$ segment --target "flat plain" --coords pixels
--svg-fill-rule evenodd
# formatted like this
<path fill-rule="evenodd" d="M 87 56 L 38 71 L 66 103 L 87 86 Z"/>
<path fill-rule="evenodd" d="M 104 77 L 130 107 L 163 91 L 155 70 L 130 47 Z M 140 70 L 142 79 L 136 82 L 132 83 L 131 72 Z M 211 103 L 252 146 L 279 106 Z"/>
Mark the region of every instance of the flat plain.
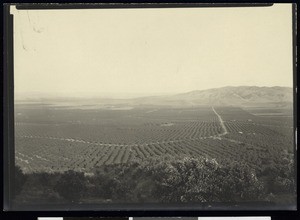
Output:
<path fill-rule="evenodd" d="M 158 108 L 152 107 L 117 108 L 84 108 L 87 106 L 67 107 L 34 103 L 16 104 L 15 113 L 15 138 L 16 164 L 21 167 L 24 173 L 43 172 L 61 172 L 72 170 L 83 172 L 87 175 L 92 175 L 94 168 L 103 165 L 125 163 L 138 159 L 153 157 L 174 156 L 194 156 L 201 155 L 215 160 L 219 163 L 224 165 L 235 161 L 241 164 L 246 164 L 256 169 L 260 169 L 264 166 L 272 165 L 276 159 L 283 156 L 290 160 L 294 157 L 293 140 L 293 117 L 291 109 L 257 108 L 245 108 L 229 106 L 210 106 L 206 105 L 194 107 L 163 107 Z"/>

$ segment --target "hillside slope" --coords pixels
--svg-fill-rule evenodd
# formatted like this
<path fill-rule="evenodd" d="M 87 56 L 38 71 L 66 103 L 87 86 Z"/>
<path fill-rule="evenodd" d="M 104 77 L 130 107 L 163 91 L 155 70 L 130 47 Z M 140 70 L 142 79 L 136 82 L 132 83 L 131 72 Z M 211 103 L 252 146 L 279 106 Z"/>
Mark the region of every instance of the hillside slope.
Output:
<path fill-rule="evenodd" d="M 146 97 L 135 99 L 135 103 L 143 104 L 156 105 L 224 105 L 245 106 L 271 104 L 280 103 L 284 105 L 286 104 L 290 105 L 293 101 L 293 92 L 292 88 L 286 87 L 267 87 L 247 86 L 243 86 L 235 87 L 229 86 L 227 87 L 217 88 L 205 90 L 199 90 L 168 96 Z"/>

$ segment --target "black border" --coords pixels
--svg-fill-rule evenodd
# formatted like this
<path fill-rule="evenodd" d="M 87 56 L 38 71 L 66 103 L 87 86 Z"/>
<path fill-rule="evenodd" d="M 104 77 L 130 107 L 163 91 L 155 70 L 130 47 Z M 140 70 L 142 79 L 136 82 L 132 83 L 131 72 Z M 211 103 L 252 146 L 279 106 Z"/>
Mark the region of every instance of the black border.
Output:
<path fill-rule="evenodd" d="M 45 9 L 49 10 L 50 9 L 101 9 L 101 8 L 105 9 L 128 8 L 171 8 L 204 7 L 265 7 L 272 6 L 274 3 L 187 3 L 131 3 L 126 3 L 128 4 L 122 3 L 88 3 L 80 4 L 82 3 L 58 4 L 54 3 L 54 4 L 43 5 L 37 4 L 29 4 L 23 3 L 25 4 L 16 4 L 16 8 L 19 10 L 26 10 L 37 9 L 41 10 Z"/>
<path fill-rule="evenodd" d="M 298 83 L 298 79 L 297 74 L 298 76 L 297 61 L 297 51 L 298 43 L 297 34 L 297 30 L 299 30 L 299 23 L 297 19 L 297 15 L 298 7 L 300 5 L 294 4 L 292 6 L 292 29 L 293 33 L 292 34 L 293 54 L 293 92 L 294 98 L 293 102 L 294 128 L 294 141 L 296 142 L 294 148 L 294 157 L 295 165 L 294 163 L 295 171 L 295 177 L 296 183 L 297 189 L 296 187 L 297 201 L 297 208 L 298 210 L 299 198 L 298 189 L 299 189 L 298 185 L 299 183 L 298 164 L 299 152 L 297 148 L 298 139 L 298 133 L 299 135 L 298 127 L 299 129 L 298 106 L 299 102 L 298 101 L 297 88 L 299 84 Z"/>
<path fill-rule="evenodd" d="M 3 219 L 36 219 L 43 216 L 48 217 L 60 217 L 67 216 L 80 217 L 92 216 L 96 217 L 131 216 L 135 217 L 142 216 L 200 216 L 272 216 L 272 219 L 296 219 L 300 216 L 298 211 L 287 211 L 271 210 L 267 211 L 235 210 L 209 210 L 166 210 L 162 211 L 154 210 L 136 210 L 128 209 L 126 210 L 102 211 L 57 211 L 11 212 L 6 214 L 13 214 L 7 218 L 8 215 Z M 10 120 L 14 118 L 13 108 L 14 104 L 14 100 L 13 93 L 9 92 L 13 90 L 13 43 L 12 39 L 13 31 L 12 27 L 13 23 L 13 16 L 9 14 L 9 4 L 3 5 L 3 30 L 4 34 L 3 45 L 4 49 L 3 66 L 3 81 L 1 81 L 3 89 L 3 108 L 1 109 L 3 112 L 3 159 L 4 164 L 14 163 L 14 157 L 6 157 L 9 155 L 14 155 L 14 150 L 4 146 L 13 146 L 14 136 L 14 128 L 9 124 Z M 108 4 L 106 3 L 99 5 L 90 4 L 83 7 L 87 9 L 92 7 L 105 8 L 166 8 L 171 7 L 175 8 L 182 7 L 251 7 L 250 3 L 246 5 L 240 2 L 238 3 L 216 3 L 212 5 L 209 3 L 165 3 L 164 5 L 156 3 L 152 4 L 148 3 L 142 5 L 135 3 L 131 4 L 125 3 L 118 3 Z M 298 11 L 298 5 L 293 4 L 293 56 L 294 88 L 294 128 L 298 127 L 299 120 L 296 113 L 298 108 L 297 93 L 296 89 L 298 84 L 297 71 L 297 30 L 299 30 L 295 11 Z M 12 185 L 9 184 L 14 172 L 13 168 L 3 165 L 4 188 L 3 195 L 4 193 L 3 207 L 5 211 L 10 210 L 11 206 L 9 202 L 12 195 Z M 83 4 L 76 4 L 60 5 L 56 4 L 51 4 L 51 9 L 57 9 L 78 8 L 82 9 Z M 19 10 L 25 9 L 40 9 L 41 5 L 33 5 L 30 3 L 23 5 L 16 4 Z M 261 3 L 265 6 L 271 6 L 273 3 Z M 256 7 L 263 6 L 257 3 L 251 4 Z M 298 139 L 296 132 L 294 137 Z M 299 198 L 297 198 L 297 204 L 299 204 Z M 298 151 L 296 151 L 295 158 L 298 154 Z M 296 2 L 287 2 L 291 4 Z M 50 5 L 45 6 L 50 8 Z"/>
<path fill-rule="evenodd" d="M 14 83 L 13 76 L 13 59 L 13 36 L 13 19 L 13 15 L 10 15 L 9 6 L 5 6 L 5 14 L 3 23 L 4 29 L 4 38 L 3 47 L 4 51 L 3 64 L 4 71 L 3 78 L 3 124 L 5 129 L 3 129 L 3 162 L 4 190 L 4 210 L 9 209 L 10 207 L 10 202 L 13 195 L 13 191 L 14 185 L 12 179 L 14 175 L 14 168 L 13 164 L 15 163 L 13 155 L 14 153 L 14 147 L 8 147 L 10 146 L 14 146 L 14 124 L 9 122 L 14 121 L 14 113 L 14 103 L 13 90 L 14 92 L 13 83 Z"/>

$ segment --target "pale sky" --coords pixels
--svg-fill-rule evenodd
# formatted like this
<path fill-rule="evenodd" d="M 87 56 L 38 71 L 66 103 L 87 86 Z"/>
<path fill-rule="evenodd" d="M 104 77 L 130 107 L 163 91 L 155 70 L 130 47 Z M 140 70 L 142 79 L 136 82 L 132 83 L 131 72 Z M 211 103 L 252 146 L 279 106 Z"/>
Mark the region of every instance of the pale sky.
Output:
<path fill-rule="evenodd" d="M 235 8 L 185 8 L 153 9 L 97 9 L 75 10 L 12 10 L 14 17 L 14 68 L 15 91 L 16 97 L 33 93 L 44 95 L 62 96 L 66 95 L 77 96 L 101 96 L 121 94 L 131 94 L 142 95 L 178 93 L 217 87 L 228 86 L 254 85 L 259 86 L 287 86 L 292 87 L 292 4 L 276 4 L 271 7 Z"/>

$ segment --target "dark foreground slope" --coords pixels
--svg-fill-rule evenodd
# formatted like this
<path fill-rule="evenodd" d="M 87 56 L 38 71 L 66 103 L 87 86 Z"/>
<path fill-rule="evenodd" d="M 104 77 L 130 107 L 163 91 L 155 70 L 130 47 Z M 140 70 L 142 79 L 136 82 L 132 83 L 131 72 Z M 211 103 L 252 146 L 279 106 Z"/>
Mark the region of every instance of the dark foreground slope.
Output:
<path fill-rule="evenodd" d="M 293 165 L 289 164 L 288 169 L 275 167 L 263 172 L 270 172 L 269 180 L 266 181 L 260 178 L 258 173 L 249 167 L 234 163 L 230 165 L 223 166 L 219 164 L 214 160 L 210 160 L 204 157 L 200 157 L 194 158 L 190 157 L 178 158 L 177 159 L 165 157 L 166 158 L 151 158 L 144 160 L 139 160 L 126 164 L 120 165 L 120 164 L 104 166 L 98 168 L 94 176 L 84 176 L 84 174 L 79 172 L 69 171 L 62 173 L 51 173 L 21 174 L 21 172 L 17 172 L 17 179 L 22 179 L 24 186 L 20 190 L 16 198 L 16 204 L 22 206 L 22 204 L 30 205 L 43 204 L 51 205 L 56 204 L 99 204 L 116 204 L 121 203 L 127 205 L 131 203 L 177 204 L 190 203 L 197 204 L 204 207 L 214 204 L 224 207 L 234 204 L 238 206 L 242 206 L 246 203 L 252 204 L 259 203 L 269 204 L 272 208 L 272 204 L 293 205 L 295 201 L 295 184 L 292 177 L 293 173 Z M 267 207 L 256 207 L 256 209 L 264 209 Z"/>

